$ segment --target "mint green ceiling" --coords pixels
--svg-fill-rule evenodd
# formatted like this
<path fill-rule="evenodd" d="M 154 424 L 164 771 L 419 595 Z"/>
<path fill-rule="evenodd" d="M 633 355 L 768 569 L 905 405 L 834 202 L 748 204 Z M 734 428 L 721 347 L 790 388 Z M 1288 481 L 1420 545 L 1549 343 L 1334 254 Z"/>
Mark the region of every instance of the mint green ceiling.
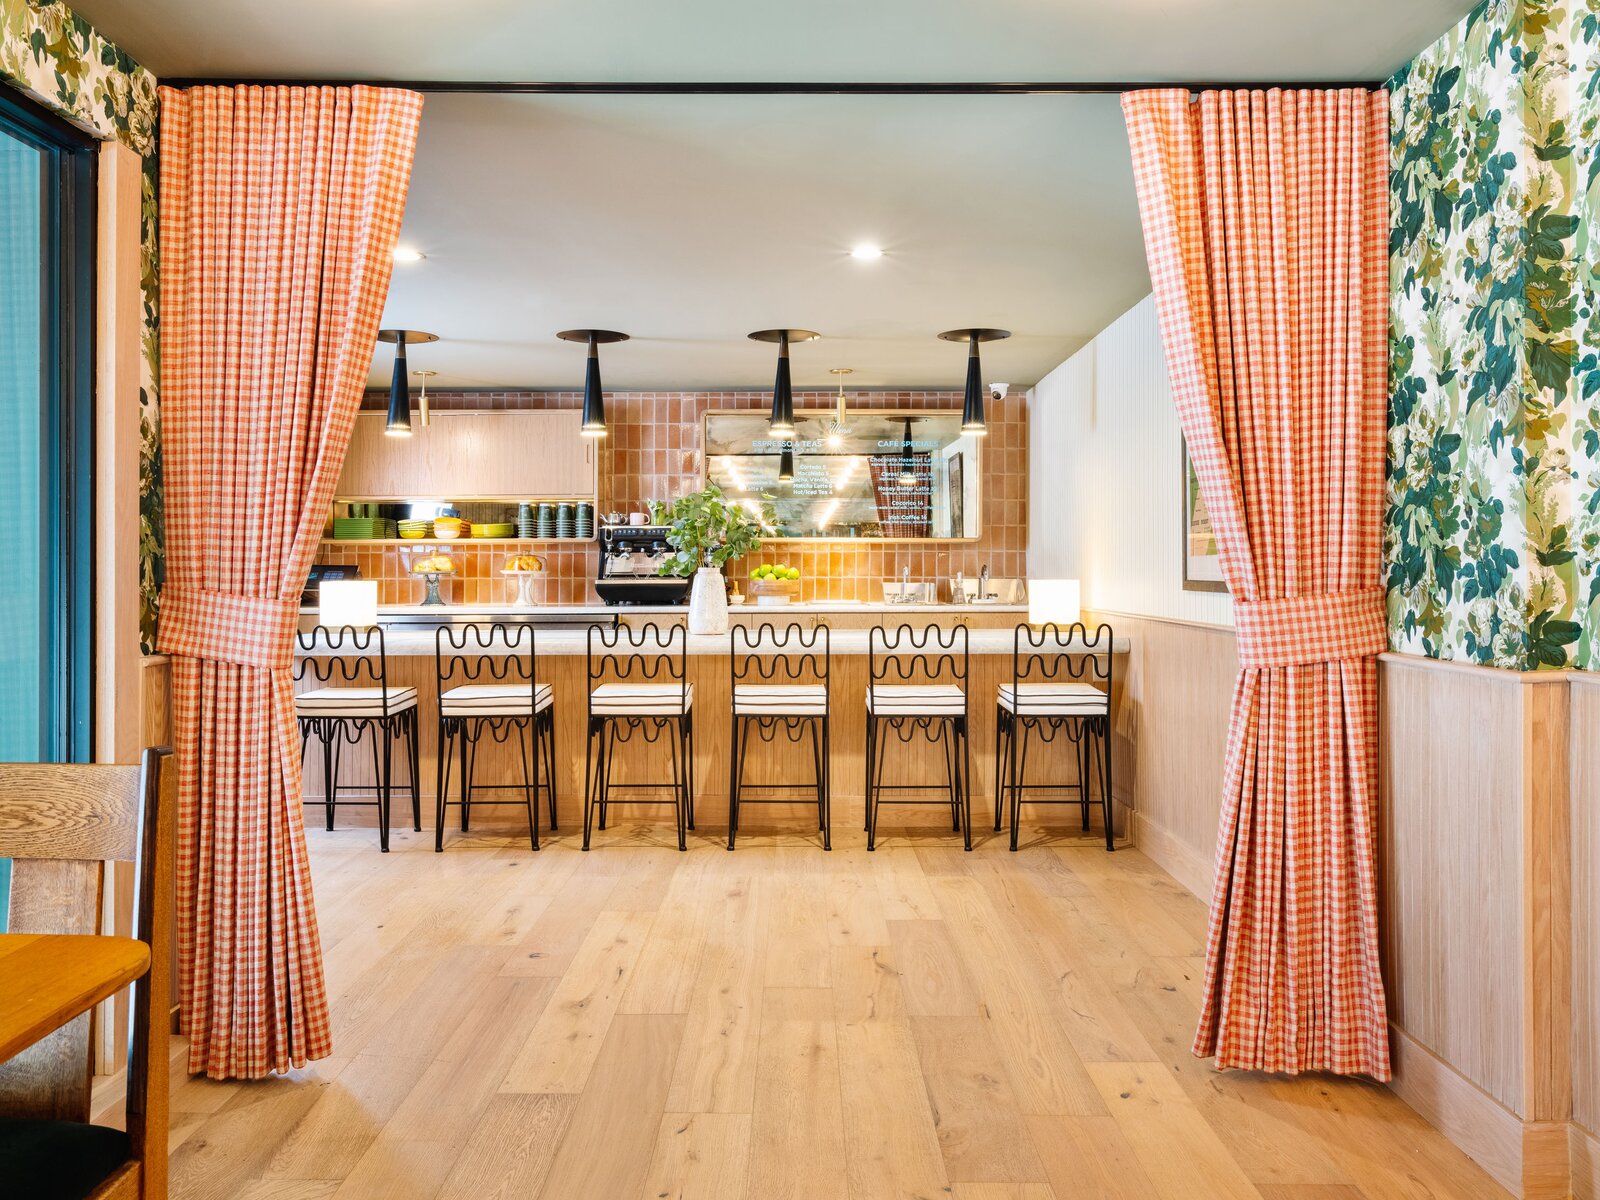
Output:
<path fill-rule="evenodd" d="M 432 79 L 732 80 L 1277 79 L 1329 80 L 1384 77 L 1446 30 L 1471 6 L 1461 0 L 798 0 L 461 0 L 81 0 L 74 7 L 159 75 L 240 74 Z"/>
<path fill-rule="evenodd" d="M 828 386 L 830 366 L 854 367 L 853 386 L 957 386 L 964 375 L 963 349 L 934 339 L 941 329 L 977 325 L 1012 328 L 1015 338 L 985 347 L 986 379 L 1031 385 L 1149 291 L 1121 113 L 1115 97 L 532 96 L 430 94 L 427 99 L 402 239 L 429 257 L 397 268 L 385 322 L 439 333 L 443 341 L 413 351 L 412 367 L 438 370 L 435 387 L 573 386 L 581 376 L 581 350 L 553 338 L 559 328 L 622 328 L 636 339 L 604 351 L 608 387 L 770 387 L 772 349 L 744 339 L 750 329 L 793 324 L 828 335 L 793 352 L 797 386 Z M 780 5 L 763 0 L 157 0 L 80 0 L 79 11 L 159 74 L 431 79 L 724 80 L 1358 79 L 1385 76 L 1469 7 L 1460 0 L 847 0 Z M 886 257 L 862 264 L 846 254 L 858 240 L 881 243 Z M 382 382 L 390 360 L 380 353 L 371 377 Z"/>

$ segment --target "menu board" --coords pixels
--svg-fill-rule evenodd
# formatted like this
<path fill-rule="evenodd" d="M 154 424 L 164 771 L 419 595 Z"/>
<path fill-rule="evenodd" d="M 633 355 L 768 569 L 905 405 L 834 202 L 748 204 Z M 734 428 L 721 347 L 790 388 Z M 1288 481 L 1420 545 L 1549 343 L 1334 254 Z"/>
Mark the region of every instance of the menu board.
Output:
<path fill-rule="evenodd" d="M 704 416 L 704 478 L 717 483 L 731 499 L 747 507 L 767 537 L 876 540 L 973 539 L 980 533 L 979 460 L 982 436 L 962 433 L 959 411 L 848 411 L 842 424 L 833 412 L 797 414 L 794 438 L 773 437 L 765 411 L 713 412 Z M 791 477 L 782 479 L 786 450 L 792 461 Z"/>

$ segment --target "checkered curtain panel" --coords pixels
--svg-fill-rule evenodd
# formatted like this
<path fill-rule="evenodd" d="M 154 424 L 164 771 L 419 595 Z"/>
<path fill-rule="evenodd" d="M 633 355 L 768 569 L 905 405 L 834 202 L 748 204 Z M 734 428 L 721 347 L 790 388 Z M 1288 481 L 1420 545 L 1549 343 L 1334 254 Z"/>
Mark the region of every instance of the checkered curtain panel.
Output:
<path fill-rule="evenodd" d="M 1123 97 L 1147 252 L 1176 405 L 1218 539 L 1224 575 L 1235 601 L 1240 669 L 1234 690 L 1208 941 L 1205 1002 L 1193 1050 L 1224 1067 L 1279 1072 L 1320 1070 L 1390 1078 L 1385 999 L 1378 955 L 1375 867 L 1377 747 L 1376 656 L 1386 645 L 1380 553 L 1386 398 L 1387 97 L 1379 91 L 1207 91 L 1146 91 Z"/>
<path fill-rule="evenodd" d="M 301 815 L 300 751 L 292 698 L 292 647 L 300 594 L 320 538 L 370 366 L 404 206 L 421 104 L 415 93 L 364 87 L 203 87 L 161 91 L 159 232 L 162 274 L 163 424 L 168 557 L 158 649 L 172 656 L 180 794 L 178 886 L 181 1012 L 191 1043 L 189 1069 L 216 1078 L 254 1078 L 330 1054 L 328 1009 Z"/>

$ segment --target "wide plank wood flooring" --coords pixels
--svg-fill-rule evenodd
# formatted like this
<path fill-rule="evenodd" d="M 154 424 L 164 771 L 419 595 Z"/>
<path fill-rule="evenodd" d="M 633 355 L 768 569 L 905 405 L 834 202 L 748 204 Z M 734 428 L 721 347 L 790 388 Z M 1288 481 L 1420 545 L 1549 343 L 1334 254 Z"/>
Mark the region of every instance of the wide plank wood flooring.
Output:
<path fill-rule="evenodd" d="M 860 832 L 840 828 L 827 855 L 801 835 L 749 833 L 731 855 L 710 832 L 679 855 L 661 826 L 624 825 L 599 834 L 587 855 L 565 831 L 536 854 L 512 837 L 472 836 L 434 855 L 430 835 L 396 831 L 391 855 L 379 855 L 371 828 L 308 832 L 332 999 L 335 1057 L 284 1077 L 245 1085 L 179 1077 L 173 1088 L 172 1195 L 177 1200 L 898 1200 L 1050 1200 L 1235 1197 L 1275 1200 L 1502 1196 L 1507 1194 L 1385 1088 L 1364 1082 L 1219 1074 L 1188 1053 L 1200 997 L 1205 907 L 1134 849 L 1108 855 L 1091 841 L 1038 839 L 1014 856 L 996 836 L 964 856 L 946 831 L 895 832 L 868 855 Z"/>

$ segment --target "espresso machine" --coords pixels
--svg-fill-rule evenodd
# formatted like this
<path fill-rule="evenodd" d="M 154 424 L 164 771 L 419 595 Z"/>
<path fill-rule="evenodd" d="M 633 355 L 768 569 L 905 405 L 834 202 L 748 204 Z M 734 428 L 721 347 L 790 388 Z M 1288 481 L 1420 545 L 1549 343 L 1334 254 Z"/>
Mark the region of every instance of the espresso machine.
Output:
<path fill-rule="evenodd" d="M 609 525 L 600 529 L 599 558 L 594 590 L 609 605 L 675 605 L 683 602 L 691 583 L 689 578 L 659 575 L 659 569 L 675 552 L 666 540 L 667 526 Z"/>

